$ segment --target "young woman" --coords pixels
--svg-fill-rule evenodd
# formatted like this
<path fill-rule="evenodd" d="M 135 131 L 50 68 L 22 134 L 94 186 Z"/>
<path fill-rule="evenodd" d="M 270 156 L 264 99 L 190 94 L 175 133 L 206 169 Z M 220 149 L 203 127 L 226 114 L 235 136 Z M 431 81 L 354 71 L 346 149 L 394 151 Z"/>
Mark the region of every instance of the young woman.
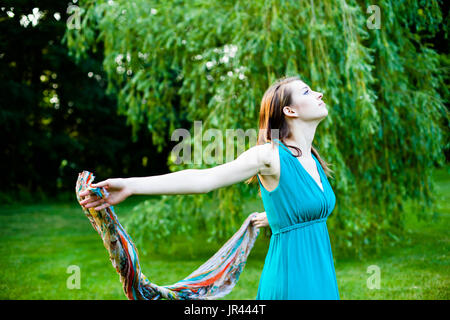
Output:
<path fill-rule="evenodd" d="M 87 196 L 80 204 L 87 208 L 93 207 L 98 210 L 120 203 L 131 195 L 182 194 L 208 193 L 213 190 L 246 180 L 251 183 L 257 176 L 266 213 L 258 214 L 252 222 L 258 227 L 270 225 L 272 232 L 269 248 L 259 285 L 256 299 L 272 300 L 277 299 L 291 300 L 312 299 L 339 299 L 338 289 L 326 220 L 335 206 L 336 198 L 327 177 L 331 171 L 312 146 L 317 125 L 329 114 L 326 105 L 322 100 L 322 94 L 314 91 L 298 77 L 287 77 L 279 80 L 269 88 L 263 96 L 260 112 L 260 129 L 257 145 L 242 153 L 237 159 L 216 167 L 205 169 L 189 169 L 163 175 L 147 177 L 110 179 L 91 185 L 95 187 L 106 187 L 109 193 L 108 197 L 100 199 L 86 191 L 79 196 Z M 296 150 L 295 155 L 291 149 Z"/>

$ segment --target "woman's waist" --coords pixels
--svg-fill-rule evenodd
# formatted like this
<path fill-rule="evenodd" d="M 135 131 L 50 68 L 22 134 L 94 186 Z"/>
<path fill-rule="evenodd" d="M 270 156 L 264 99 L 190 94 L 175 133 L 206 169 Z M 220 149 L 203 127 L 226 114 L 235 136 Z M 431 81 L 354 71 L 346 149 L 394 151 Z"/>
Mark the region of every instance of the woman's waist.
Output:
<path fill-rule="evenodd" d="M 282 227 L 276 227 L 272 229 L 272 235 L 275 236 L 295 230 L 301 228 L 303 228 L 311 226 L 315 224 L 322 223 L 326 223 L 327 219 L 327 216 L 323 218 L 315 219 L 307 221 L 305 221 L 290 225 Z"/>

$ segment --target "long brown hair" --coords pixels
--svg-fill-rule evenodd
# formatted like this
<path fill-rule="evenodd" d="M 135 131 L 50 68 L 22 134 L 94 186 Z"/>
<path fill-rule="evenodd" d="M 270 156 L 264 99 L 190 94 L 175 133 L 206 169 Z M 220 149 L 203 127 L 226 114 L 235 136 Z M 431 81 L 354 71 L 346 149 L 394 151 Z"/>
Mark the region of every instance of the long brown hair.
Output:
<path fill-rule="evenodd" d="M 257 145 L 261 145 L 269 142 L 273 143 L 273 138 L 277 138 L 287 146 L 296 150 L 298 154 L 294 157 L 300 157 L 302 153 L 299 147 L 288 145 L 284 142 L 285 139 L 290 137 L 291 133 L 283 112 L 283 108 L 290 105 L 292 102 L 292 92 L 286 84 L 295 81 L 302 80 L 298 77 L 285 77 L 278 80 L 271 86 L 267 90 L 263 96 L 261 103 L 259 119 L 259 129 L 257 141 Z M 328 177 L 332 178 L 331 173 L 335 172 L 329 168 L 329 164 L 322 159 L 316 149 L 311 145 L 311 151 L 317 159 Z M 247 180 L 246 183 L 249 184 L 256 180 L 256 175 Z M 278 132 L 279 137 L 272 137 L 272 132 L 274 131 Z"/>

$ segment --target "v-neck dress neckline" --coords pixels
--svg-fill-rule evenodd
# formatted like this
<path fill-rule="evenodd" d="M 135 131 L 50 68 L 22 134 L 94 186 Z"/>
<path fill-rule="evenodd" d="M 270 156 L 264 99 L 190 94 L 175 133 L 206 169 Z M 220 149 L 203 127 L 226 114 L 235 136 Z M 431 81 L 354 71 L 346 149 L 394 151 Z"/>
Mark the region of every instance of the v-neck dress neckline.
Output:
<path fill-rule="evenodd" d="M 304 167 L 298 158 L 294 156 L 294 155 L 289 149 L 281 140 L 277 139 L 285 148 L 295 159 L 295 161 L 299 164 L 301 168 L 314 183 L 322 194 L 325 194 L 325 184 L 324 184 L 321 172 L 319 168 L 320 165 L 317 163 L 318 161 L 314 155 L 312 152 L 311 154 L 315 162 L 317 171 L 318 171 L 320 181 L 322 185 L 322 189 L 320 186 L 317 182 L 312 176 Z"/>

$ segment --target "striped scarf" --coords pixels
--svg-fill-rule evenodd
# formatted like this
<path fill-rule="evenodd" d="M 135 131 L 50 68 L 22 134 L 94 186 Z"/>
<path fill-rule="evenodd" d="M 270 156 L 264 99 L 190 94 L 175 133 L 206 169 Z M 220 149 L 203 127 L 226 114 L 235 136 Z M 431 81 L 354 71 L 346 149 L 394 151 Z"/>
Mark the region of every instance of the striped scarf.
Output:
<path fill-rule="evenodd" d="M 234 287 L 244 267 L 249 254 L 259 233 L 259 228 L 252 225 L 251 220 L 254 214 L 248 216 L 238 231 L 206 262 L 185 278 L 172 285 L 161 286 L 151 283 L 141 271 L 139 261 L 138 252 L 131 238 L 119 222 L 112 206 L 97 211 L 92 208 L 82 208 L 93 227 L 100 235 L 109 254 L 112 264 L 119 273 L 125 295 L 131 300 L 149 300 L 166 299 L 173 300 L 216 299 L 227 295 Z M 79 193 L 87 189 L 93 192 L 100 197 L 106 197 L 108 192 L 103 188 L 94 188 L 90 186 L 94 179 L 94 175 L 86 170 L 79 174 L 76 186 L 76 194 L 78 202 L 82 202 Z"/>

